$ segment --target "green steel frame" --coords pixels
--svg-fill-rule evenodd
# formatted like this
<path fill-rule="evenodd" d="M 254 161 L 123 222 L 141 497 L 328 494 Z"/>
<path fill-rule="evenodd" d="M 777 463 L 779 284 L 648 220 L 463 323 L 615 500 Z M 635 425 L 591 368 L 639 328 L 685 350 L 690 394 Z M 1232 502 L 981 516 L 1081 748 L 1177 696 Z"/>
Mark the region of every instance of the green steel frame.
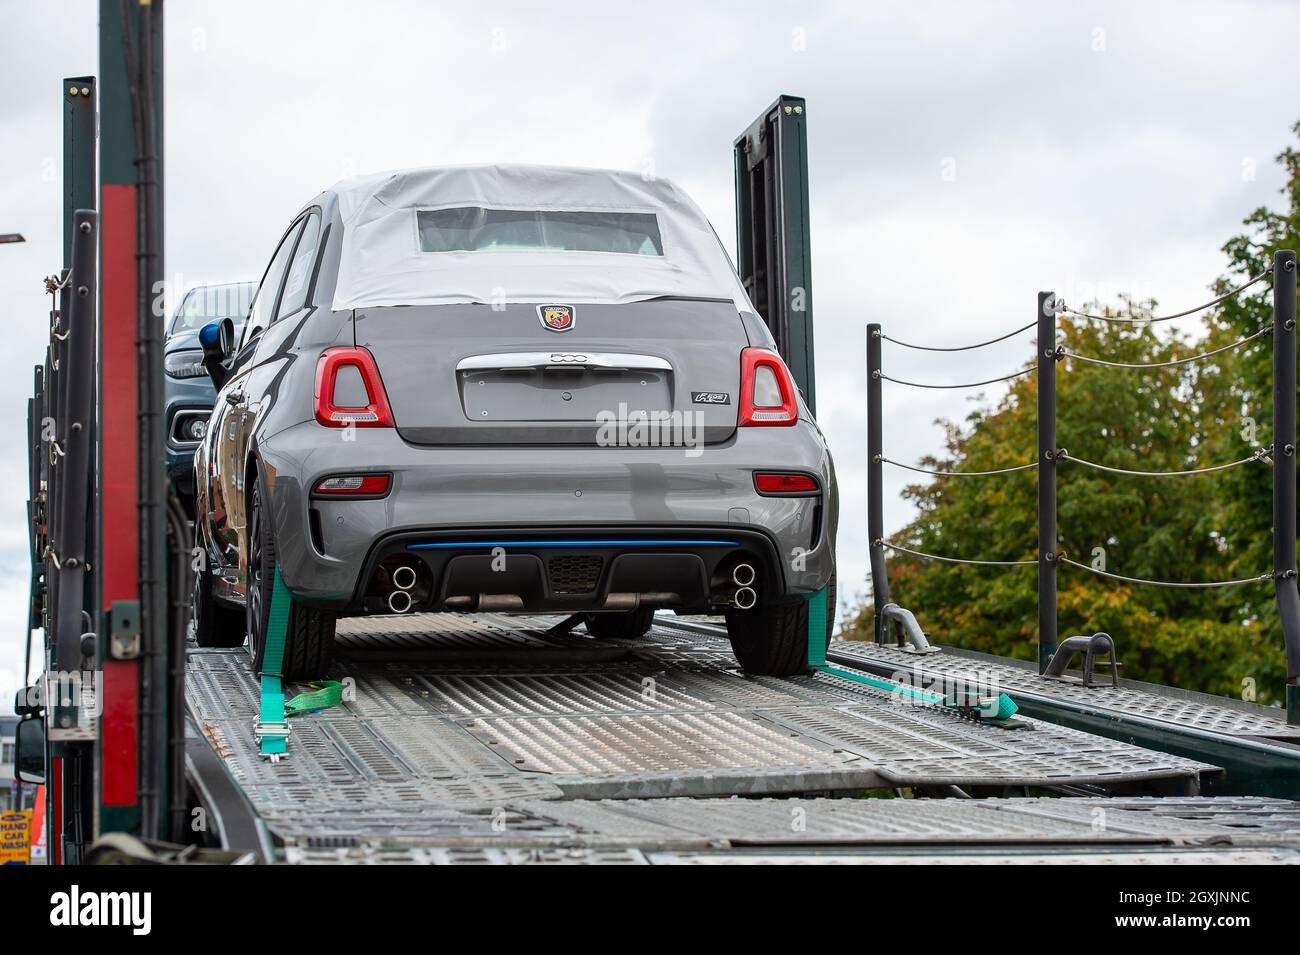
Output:
<path fill-rule="evenodd" d="M 152 396 L 161 392 L 160 323 L 153 314 L 152 300 L 162 276 L 163 0 L 99 0 L 100 115 L 99 134 L 100 209 L 102 217 L 98 468 L 96 539 L 104 543 L 95 608 L 99 615 L 98 661 L 103 673 L 104 697 L 96 781 L 98 809 L 97 832 L 131 832 L 148 839 L 165 838 L 172 783 L 167 728 L 172 721 L 168 650 L 161 592 L 166 575 L 162 563 L 162 505 L 161 426 Z"/>

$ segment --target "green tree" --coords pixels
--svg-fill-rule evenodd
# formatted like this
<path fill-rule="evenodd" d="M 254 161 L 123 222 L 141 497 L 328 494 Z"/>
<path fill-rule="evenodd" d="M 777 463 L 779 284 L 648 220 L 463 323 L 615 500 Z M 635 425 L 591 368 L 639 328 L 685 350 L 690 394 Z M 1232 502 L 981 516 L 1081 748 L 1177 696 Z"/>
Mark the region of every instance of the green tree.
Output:
<path fill-rule="evenodd" d="M 1271 340 L 1268 335 L 1205 360 L 1157 368 L 1114 368 L 1067 357 L 1058 368 L 1058 443 L 1074 458 L 1131 471 L 1179 471 L 1240 460 L 1271 441 Z M 1058 474 L 1059 549 L 1069 558 L 1128 577 L 1189 582 L 1251 577 L 1271 571 L 1271 472 L 1264 462 L 1193 477 L 1133 477 L 1095 470 L 1074 460 L 1061 463 Z M 1237 696 L 1245 679 L 1255 680 L 1261 701 L 1278 700 L 1285 673 L 1272 586 L 1266 583 L 1211 590 L 1128 585 L 1063 564 L 1058 575 L 1060 635 L 1106 631 L 1116 638 L 1126 677 Z M 938 642 L 1025 659 L 1036 657 L 1037 623 L 1035 567 L 987 568 L 931 562 L 896 552 L 889 561 L 891 598 L 915 611 Z M 910 486 L 904 494 L 917 508 L 917 517 L 893 539 L 902 546 L 929 553 L 987 560 L 1032 560 L 1036 554 L 1036 484 L 1033 470 L 992 477 L 940 477 Z M 1058 342 L 1068 353 L 1133 364 L 1165 362 L 1220 348 L 1260 331 L 1271 321 L 1271 293 L 1265 281 L 1207 312 L 1204 333 L 1186 337 L 1160 325 L 1065 318 L 1059 324 Z M 1033 461 L 1036 444 L 1035 380 L 1032 374 L 1017 380 L 1001 400 L 972 412 L 962 423 L 945 422 L 945 453 L 922 464 L 938 471 L 993 470 Z M 1215 285 L 1221 294 L 1266 270 L 1275 248 L 1300 248 L 1300 152 L 1289 148 L 1278 157 L 1287 174 L 1285 212 L 1259 209 L 1244 221 L 1248 231 L 1225 244 L 1232 270 Z M 1083 310 L 1123 319 L 1151 315 L 1157 303 L 1124 301 L 1107 311 L 1095 303 Z M 855 626 L 863 636 L 871 631 L 869 603 L 859 610 Z"/>

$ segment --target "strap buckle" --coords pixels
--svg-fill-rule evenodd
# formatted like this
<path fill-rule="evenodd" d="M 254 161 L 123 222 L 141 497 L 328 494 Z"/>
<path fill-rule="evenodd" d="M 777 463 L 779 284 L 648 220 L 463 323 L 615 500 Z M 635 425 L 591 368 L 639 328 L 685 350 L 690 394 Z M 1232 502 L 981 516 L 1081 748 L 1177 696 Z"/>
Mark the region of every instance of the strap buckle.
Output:
<path fill-rule="evenodd" d="M 254 724 L 254 735 L 259 740 L 266 737 L 287 739 L 290 735 L 291 727 L 286 721 L 266 721 L 256 720 Z"/>
<path fill-rule="evenodd" d="M 268 721 L 256 720 L 253 724 L 253 731 L 255 738 L 259 745 L 259 754 L 272 762 L 276 762 L 288 756 L 287 747 L 287 742 L 291 732 L 290 725 L 284 721 Z M 283 740 L 283 749 L 279 752 L 267 752 L 263 750 L 262 744 L 264 740 Z"/>

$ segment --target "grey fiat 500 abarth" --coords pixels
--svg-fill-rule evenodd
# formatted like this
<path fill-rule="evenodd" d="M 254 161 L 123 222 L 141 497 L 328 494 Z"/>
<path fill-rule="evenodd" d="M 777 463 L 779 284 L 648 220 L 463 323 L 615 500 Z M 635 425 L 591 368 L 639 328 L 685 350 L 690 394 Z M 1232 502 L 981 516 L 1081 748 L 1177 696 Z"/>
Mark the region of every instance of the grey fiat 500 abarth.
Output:
<path fill-rule="evenodd" d="M 669 181 L 602 170 L 500 165 L 422 169 L 346 180 L 316 197 L 293 219 L 266 268 L 237 342 L 229 319 L 202 329 L 203 360 L 219 393 L 195 461 L 196 541 L 206 555 L 194 592 L 196 639 L 201 646 L 249 646 L 260 670 L 273 592 L 289 602 L 284 676 L 301 679 L 326 675 L 339 616 L 420 612 L 517 612 L 579 615 L 594 638 L 634 638 L 648 631 L 655 610 L 724 615 L 736 658 L 750 672 L 785 676 L 807 667 L 809 607 L 834 586 L 835 476 L 826 442 L 702 211 Z"/>

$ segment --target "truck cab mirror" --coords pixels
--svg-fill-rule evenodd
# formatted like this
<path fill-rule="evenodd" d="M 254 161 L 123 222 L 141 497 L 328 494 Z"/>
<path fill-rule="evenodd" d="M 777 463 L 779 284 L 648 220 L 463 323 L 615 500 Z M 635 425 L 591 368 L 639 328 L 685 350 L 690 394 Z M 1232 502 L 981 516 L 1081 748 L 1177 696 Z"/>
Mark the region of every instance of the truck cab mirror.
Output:
<path fill-rule="evenodd" d="M 38 716 L 41 710 L 39 685 L 35 684 L 21 688 L 15 693 L 14 708 L 15 714 L 21 717 Z"/>
<path fill-rule="evenodd" d="M 19 722 L 16 729 L 15 754 L 15 772 L 18 779 L 23 782 L 41 784 L 45 783 L 46 769 L 46 737 L 44 720 L 36 717 L 28 717 Z"/>
<path fill-rule="evenodd" d="M 220 391 L 229 376 L 227 364 L 234 351 L 234 324 L 232 319 L 225 318 L 207 324 L 200 329 L 199 339 L 203 354 L 203 364 L 209 375 L 216 390 Z"/>

